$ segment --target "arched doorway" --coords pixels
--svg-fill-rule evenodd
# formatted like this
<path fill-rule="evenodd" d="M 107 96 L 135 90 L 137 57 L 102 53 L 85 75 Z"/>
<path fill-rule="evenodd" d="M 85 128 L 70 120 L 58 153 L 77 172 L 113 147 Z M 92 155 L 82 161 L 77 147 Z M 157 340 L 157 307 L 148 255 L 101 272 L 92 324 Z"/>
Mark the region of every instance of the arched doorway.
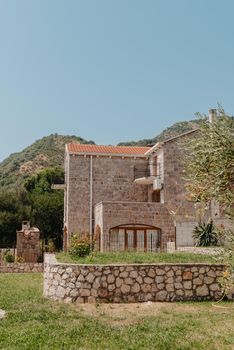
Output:
<path fill-rule="evenodd" d="M 129 224 L 125 225 L 121 225 L 110 229 L 109 234 L 109 251 L 131 251 L 154 252 L 159 252 L 161 247 L 161 231 L 159 228 L 152 226 L 140 224 Z"/>

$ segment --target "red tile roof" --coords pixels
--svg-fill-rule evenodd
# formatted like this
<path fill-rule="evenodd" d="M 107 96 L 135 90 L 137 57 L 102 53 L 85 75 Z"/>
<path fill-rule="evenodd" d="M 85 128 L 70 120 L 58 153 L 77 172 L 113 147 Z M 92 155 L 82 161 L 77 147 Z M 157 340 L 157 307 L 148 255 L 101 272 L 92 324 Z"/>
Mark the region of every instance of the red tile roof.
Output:
<path fill-rule="evenodd" d="M 67 145 L 67 149 L 69 153 L 95 154 L 126 155 L 139 155 L 143 156 L 150 148 L 151 147 L 127 146 L 109 146 L 97 145 L 93 145 L 74 143 L 70 143 L 68 144 Z"/>

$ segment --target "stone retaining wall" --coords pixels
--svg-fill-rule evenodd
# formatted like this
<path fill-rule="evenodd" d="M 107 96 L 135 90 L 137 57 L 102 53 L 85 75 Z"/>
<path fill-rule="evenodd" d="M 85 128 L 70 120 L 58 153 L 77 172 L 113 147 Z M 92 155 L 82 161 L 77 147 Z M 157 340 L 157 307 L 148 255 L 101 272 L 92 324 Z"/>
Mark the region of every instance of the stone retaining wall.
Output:
<path fill-rule="evenodd" d="M 42 263 L 7 263 L 5 264 L 0 265 L 0 273 L 20 273 L 39 272 L 43 272 L 44 268 L 44 264 Z"/>
<path fill-rule="evenodd" d="M 45 259 L 44 282 L 44 295 L 53 299 L 83 303 L 88 302 L 134 302 L 157 301 L 204 300 L 216 300 L 220 298 L 221 294 L 219 283 L 219 279 L 222 275 L 225 269 L 225 265 L 199 264 L 138 264 L 124 265 L 120 264 L 116 265 L 89 265 L 63 264 Z"/>

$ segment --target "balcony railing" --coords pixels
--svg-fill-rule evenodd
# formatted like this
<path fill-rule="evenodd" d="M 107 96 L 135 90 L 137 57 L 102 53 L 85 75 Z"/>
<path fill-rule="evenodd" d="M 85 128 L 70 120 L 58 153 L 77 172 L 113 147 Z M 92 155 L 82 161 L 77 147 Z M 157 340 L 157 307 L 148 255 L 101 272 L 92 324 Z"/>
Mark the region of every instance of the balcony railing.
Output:
<path fill-rule="evenodd" d="M 150 171 L 150 168 L 139 168 L 135 167 L 134 170 L 134 180 L 141 178 L 157 177 L 158 175 L 156 171 L 156 169 L 154 169 Z"/>

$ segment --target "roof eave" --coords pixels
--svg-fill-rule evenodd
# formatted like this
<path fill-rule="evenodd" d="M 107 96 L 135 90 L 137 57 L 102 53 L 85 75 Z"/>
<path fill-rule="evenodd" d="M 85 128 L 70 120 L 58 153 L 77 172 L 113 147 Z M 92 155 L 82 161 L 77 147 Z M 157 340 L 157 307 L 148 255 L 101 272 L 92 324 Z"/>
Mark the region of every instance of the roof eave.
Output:
<path fill-rule="evenodd" d="M 71 155 L 77 155 L 96 156 L 100 156 L 113 157 L 111 156 L 118 157 L 128 157 L 145 158 L 145 154 L 127 154 L 111 153 L 107 153 L 89 152 L 83 152 L 69 151 L 67 147 L 66 150 L 66 152 Z"/>
<path fill-rule="evenodd" d="M 172 141 L 175 139 L 188 135 L 194 132 L 196 132 L 200 130 L 200 128 L 196 128 L 196 129 L 191 130 L 183 133 L 179 135 L 175 136 L 165 140 L 165 141 L 162 142 L 162 144 Z"/>
<path fill-rule="evenodd" d="M 150 155 L 154 152 L 161 148 L 162 147 L 162 143 L 158 142 L 156 144 L 147 151 L 145 152 L 145 156 L 149 156 Z"/>

